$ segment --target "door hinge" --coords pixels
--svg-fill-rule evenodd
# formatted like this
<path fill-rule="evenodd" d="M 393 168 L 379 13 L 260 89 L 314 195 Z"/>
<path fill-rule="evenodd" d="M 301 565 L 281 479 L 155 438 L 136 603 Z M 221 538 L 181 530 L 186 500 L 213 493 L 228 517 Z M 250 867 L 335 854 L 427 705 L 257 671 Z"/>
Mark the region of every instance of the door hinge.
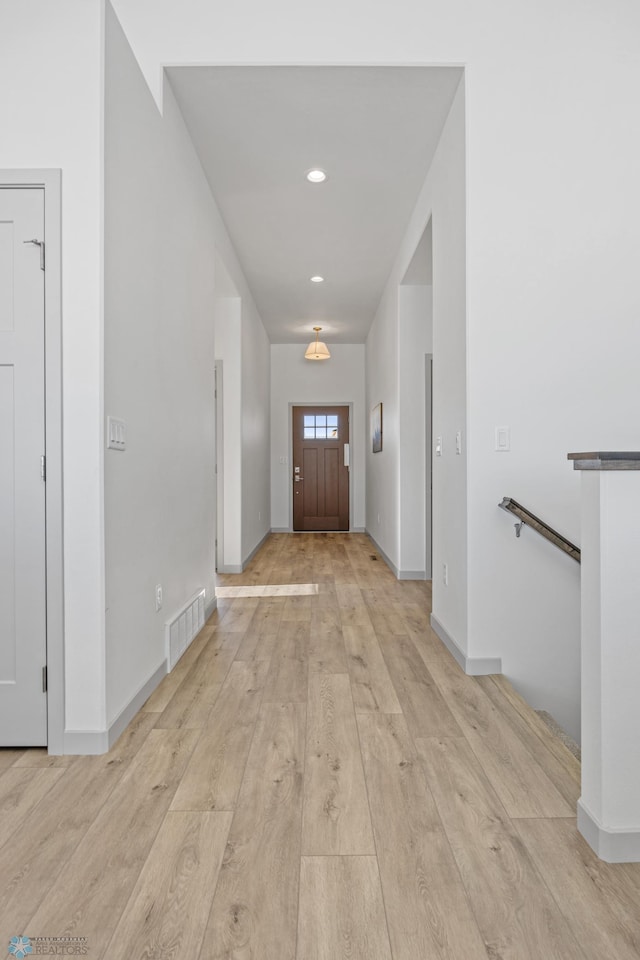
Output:
<path fill-rule="evenodd" d="M 41 479 L 46 482 L 46 456 L 42 455 L 40 459 L 41 459 Z"/>
<path fill-rule="evenodd" d="M 48 689 L 48 672 L 46 664 L 42 669 L 42 693 L 46 693 Z"/>
<path fill-rule="evenodd" d="M 30 239 L 32 240 L 23 241 L 23 243 L 28 244 L 33 244 L 39 246 L 40 250 L 40 266 L 41 270 L 45 271 L 45 242 L 41 240 L 35 239 Z"/>

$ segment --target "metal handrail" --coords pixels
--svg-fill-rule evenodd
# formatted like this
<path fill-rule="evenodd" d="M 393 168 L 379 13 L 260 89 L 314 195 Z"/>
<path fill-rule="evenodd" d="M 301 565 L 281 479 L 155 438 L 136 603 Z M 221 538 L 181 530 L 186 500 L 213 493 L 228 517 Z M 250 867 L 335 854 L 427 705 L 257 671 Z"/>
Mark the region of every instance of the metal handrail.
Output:
<path fill-rule="evenodd" d="M 515 524 L 516 536 L 519 538 L 523 525 L 529 526 L 579 563 L 581 562 L 581 549 L 564 537 L 539 518 L 513 499 L 505 496 L 498 506 L 504 510 L 518 517 L 520 522 Z"/>

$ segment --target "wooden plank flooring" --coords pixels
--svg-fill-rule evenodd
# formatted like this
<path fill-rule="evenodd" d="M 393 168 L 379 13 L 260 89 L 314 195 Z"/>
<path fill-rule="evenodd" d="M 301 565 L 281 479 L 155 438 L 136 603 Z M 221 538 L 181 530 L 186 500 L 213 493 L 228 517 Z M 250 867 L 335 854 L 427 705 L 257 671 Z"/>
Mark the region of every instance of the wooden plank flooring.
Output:
<path fill-rule="evenodd" d="M 372 830 L 349 679 L 347 675 L 316 674 L 310 678 L 308 704 L 302 852 L 307 855 L 354 854 L 375 854 Z"/>
<path fill-rule="evenodd" d="M 211 890 L 215 888 L 232 817 L 231 812 L 215 813 L 169 812 L 164 820 L 108 948 L 108 960 L 128 960 L 133 957 L 197 956 L 203 941 L 210 909 Z"/>
<path fill-rule="evenodd" d="M 494 957 L 521 957 L 530 960 L 578 960 L 580 952 L 568 926 L 548 889 L 540 881 L 535 869 L 506 813 L 467 741 L 462 739 L 418 740 L 417 746 L 424 761 L 438 811 L 450 842 L 457 864 L 490 956 Z"/>
<path fill-rule="evenodd" d="M 265 960 L 292 960 L 295 954 L 299 883 L 302 806 L 302 775 L 304 756 L 305 704 L 297 702 L 264 704 L 257 722 L 255 734 L 227 843 L 227 847 L 212 905 L 203 955 L 214 960 L 261 957 Z"/>
<path fill-rule="evenodd" d="M 93 955 L 103 956 L 147 858 L 199 735 L 197 730 L 175 730 L 153 729 L 83 836 L 51 888 L 22 932 L 30 936 L 87 936 Z"/>
<path fill-rule="evenodd" d="M 298 955 L 306 960 L 334 960 L 341 958 L 352 960 L 391 960 L 391 955 L 377 864 L 374 857 L 339 856 L 335 857 L 303 857 L 301 866 Z"/>
<path fill-rule="evenodd" d="M 580 765 L 502 678 L 466 678 L 429 627 L 430 584 L 396 580 L 365 535 L 331 534 L 272 535 L 242 575 L 218 577 L 221 586 L 247 589 L 220 599 L 218 610 L 109 753 L 101 757 L 49 757 L 41 750 L 0 750 L 0 946 L 13 936 L 86 937 L 88 960 L 123 958 L 218 960 L 629 960 L 640 957 L 640 865 L 609 865 L 599 862 L 575 829 Z"/>
<path fill-rule="evenodd" d="M 457 869 L 445 831 L 439 817 L 404 717 L 399 715 L 362 714 L 358 720 L 376 839 L 377 850 L 394 960 L 416 960 L 421 957 L 477 960 L 486 957 L 480 934 Z"/>

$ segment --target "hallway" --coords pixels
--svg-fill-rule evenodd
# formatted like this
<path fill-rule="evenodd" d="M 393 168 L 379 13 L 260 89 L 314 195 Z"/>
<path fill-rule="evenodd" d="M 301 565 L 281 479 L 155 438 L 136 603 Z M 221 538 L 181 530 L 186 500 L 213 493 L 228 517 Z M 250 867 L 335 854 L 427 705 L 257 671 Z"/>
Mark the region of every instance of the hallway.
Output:
<path fill-rule="evenodd" d="M 107 756 L 50 758 L 42 751 L 0 751 L 0 871 L 5 883 L 0 900 L 1 942 L 13 936 L 86 937 L 85 956 L 96 958 L 188 958 L 248 960 L 498 960 L 636 960 L 640 953 L 640 866 L 600 863 L 575 830 L 579 764 L 500 677 L 466 678 L 429 627 L 429 590 L 426 582 L 397 581 L 362 534 L 273 534 L 242 575 L 218 577 L 221 596 L 216 613 Z"/>

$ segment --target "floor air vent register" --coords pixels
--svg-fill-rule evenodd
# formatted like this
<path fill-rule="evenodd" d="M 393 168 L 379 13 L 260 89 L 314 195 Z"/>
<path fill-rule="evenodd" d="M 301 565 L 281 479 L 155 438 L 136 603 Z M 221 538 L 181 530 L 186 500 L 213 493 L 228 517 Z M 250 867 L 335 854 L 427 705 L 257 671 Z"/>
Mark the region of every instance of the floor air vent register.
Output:
<path fill-rule="evenodd" d="M 203 589 L 191 598 L 181 609 L 171 621 L 166 622 L 165 629 L 166 653 L 169 673 L 171 671 L 191 642 L 205 624 L 205 590 Z"/>

